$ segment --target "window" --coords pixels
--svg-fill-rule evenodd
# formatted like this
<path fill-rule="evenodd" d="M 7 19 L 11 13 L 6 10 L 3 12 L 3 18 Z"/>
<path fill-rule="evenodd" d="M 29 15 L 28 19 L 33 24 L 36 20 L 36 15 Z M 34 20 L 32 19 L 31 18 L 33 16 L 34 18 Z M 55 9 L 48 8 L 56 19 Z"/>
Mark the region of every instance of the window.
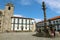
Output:
<path fill-rule="evenodd" d="M 1 19 L 0 22 L 1 24 Z"/>
<path fill-rule="evenodd" d="M 0 29 L 1 27 L 1 19 L 0 21 Z"/>
<path fill-rule="evenodd" d="M 0 27 L 1 29 L 1 25 Z"/>
<path fill-rule="evenodd" d="M 42 23 L 42 27 L 43 26 L 46 24 Z"/>
<path fill-rule="evenodd" d="M 52 22 L 55 24 L 55 21 Z"/>
<path fill-rule="evenodd" d="M 56 21 L 55 19 L 55 23 L 56 25 Z"/>
<path fill-rule="evenodd" d="M 26 19 L 23 19 L 23 23 L 25 24 L 26 23 Z"/>
<path fill-rule="evenodd" d="M 15 30 L 17 30 L 18 24 L 15 24 Z"/>
<path fill-rule="evenodd" d="M 13 30 L 13 24 L 11 24 L 12 28 L 11 26 L 11 30 Z"/>
<path fill-rule="evenodd" d="M 27 30 L 29 30 L 29 25 L 27 25 Z"/>
<path fill-rule="evenodd" d="M 58 21 L 55 22 L 58 23 Z"/>
<path fill-rule="evenodd" d="M 31 21 L 34 22 L 34 20 Z"/>
<path fill-rule="evenodd" d="M 0 26 L 1 24 L 1 19 L 0 21 Z"/>
<path fill-rule="evenodd" d="M 2 16 L 2 12 L 0 10 L 0 16 Z"/>
<path fill-rule="evenodd" d="M 14 23 L 14 18 L 12 18 L 12 23 Z"/>
<path fill-rule="evenodd" d="M 15 23 L 18 23 L 18 18 L 15 18 Z"/>
<path fill-rule="evenodd" d="M 60 29 L 60 24 L 59 26 L 59 31 Z"/>
<path fill-rule="evenodd" d="M 32 24 L 33 26 L 33 21 Z"/>
<path fill-rule="evenodd" d="M 30 20 L 30 24 L 33 25 L 34 21 L 35 20 Z"/>
<path fill-rule="evenodd" d="M 24 29 L 23 27 L 23 30 L 26 30 L 25 26 L 26 28 L 26 25 L 23 25 Z"/>
<path fill-rule="evenodd" d="M 60 21 L 59 19 L 59 23 L 60 25 Z"/>
<path fill-rule="evenodd" d="M 29 19 L 27 19 L 27 24 L 29 24 Z"/>
<path fill-rule="evenodd" d="M 22 19 L 19 19 L 19 23 L 22 23 Z"/>
<path fill-rule="evenodd" d="M 32 20 L 30 20 L 30 24 L 32 24 Z"/>
<path fill-rule="evenodd" d="M 8 7 L 8 10 L 12 9 L 10 8 L 12 7 Z"/>
<path fill-rule="evenodd" d="M 23 25 L 19 24 L 19 30 L 21 30 L 21 26 Z"/>
<path fill-rule="evenodd" d="M 53 24 L 53 21 L 51 21 L 51 24 Z"/>
<path fill-rule="evenodd" d="M 32 30 L 33 26 L 34 25 L 30 25 L 30 30 Z"/>
<path fill-rule="evenodd" d="M 58 19 L 58 23 L 60 24 L 60 19 Z"/>

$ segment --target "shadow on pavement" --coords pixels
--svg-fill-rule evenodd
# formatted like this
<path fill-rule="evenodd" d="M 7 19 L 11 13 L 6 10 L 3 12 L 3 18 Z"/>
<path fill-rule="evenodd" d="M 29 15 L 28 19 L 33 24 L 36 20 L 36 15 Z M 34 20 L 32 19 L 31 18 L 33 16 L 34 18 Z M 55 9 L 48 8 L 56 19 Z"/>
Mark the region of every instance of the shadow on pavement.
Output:
<path fill-rule="evenodd" d="M 47 34 L 47 37 L 45 33 L 37 33 L 32 35 L 33 36 L 39 37 L 50 38 L 56 38 L 54 37 L 49 37 L 51 36 Z"/>

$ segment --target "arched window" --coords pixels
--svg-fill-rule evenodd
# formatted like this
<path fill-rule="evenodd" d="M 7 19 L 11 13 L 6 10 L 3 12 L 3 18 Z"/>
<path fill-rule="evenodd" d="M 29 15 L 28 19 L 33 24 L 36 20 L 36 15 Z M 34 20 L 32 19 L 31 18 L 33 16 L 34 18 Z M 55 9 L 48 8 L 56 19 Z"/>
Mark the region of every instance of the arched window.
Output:
<path fill-rule="evenodd" d="M 9 10 L 12 8 L 9 6 L 8 9 Z"/>
<path fill-rule="evenodd" d="M 0 27 L 1 29 L 1 25 Z"/>
<path fill-rule="evenodd" d="M 0 29 L 1 27 L 1 19 L 0 21 Z"/>
<path fill-rule="evenodd" d="M 2 16 L 2 12 L 0 10 L 0 16 Z"/>

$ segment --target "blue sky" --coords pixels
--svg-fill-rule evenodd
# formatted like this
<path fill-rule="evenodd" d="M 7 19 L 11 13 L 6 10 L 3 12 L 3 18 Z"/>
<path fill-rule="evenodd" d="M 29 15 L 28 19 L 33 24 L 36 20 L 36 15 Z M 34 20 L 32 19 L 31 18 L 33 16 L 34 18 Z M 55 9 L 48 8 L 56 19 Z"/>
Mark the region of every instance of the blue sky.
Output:
<path fill-rule="evenodd" d="M 14 4 L 14 15 L 27 17 L 29 18 L 33 18 L 37 20 L 37 21 L 45 19 L 44 18 L 44 16 L 42 8 L 42 1 L 45 1 L 46 5 L 46 11 L 47 19 L 57 16 L 60 16 L 60 0 L 0 0 L 0 9 L 4 9 L 6 4 L 10 2 Z"/>

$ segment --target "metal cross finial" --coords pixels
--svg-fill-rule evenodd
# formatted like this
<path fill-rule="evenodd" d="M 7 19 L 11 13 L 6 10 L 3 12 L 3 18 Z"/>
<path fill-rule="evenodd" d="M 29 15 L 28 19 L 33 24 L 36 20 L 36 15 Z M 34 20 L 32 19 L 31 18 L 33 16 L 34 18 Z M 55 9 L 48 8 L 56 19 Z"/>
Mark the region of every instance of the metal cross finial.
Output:
<path fill-rule="evenodd" d="M 44 11 L 46 8 L 45 2 L 43 0 L 42 5 Z"/>

